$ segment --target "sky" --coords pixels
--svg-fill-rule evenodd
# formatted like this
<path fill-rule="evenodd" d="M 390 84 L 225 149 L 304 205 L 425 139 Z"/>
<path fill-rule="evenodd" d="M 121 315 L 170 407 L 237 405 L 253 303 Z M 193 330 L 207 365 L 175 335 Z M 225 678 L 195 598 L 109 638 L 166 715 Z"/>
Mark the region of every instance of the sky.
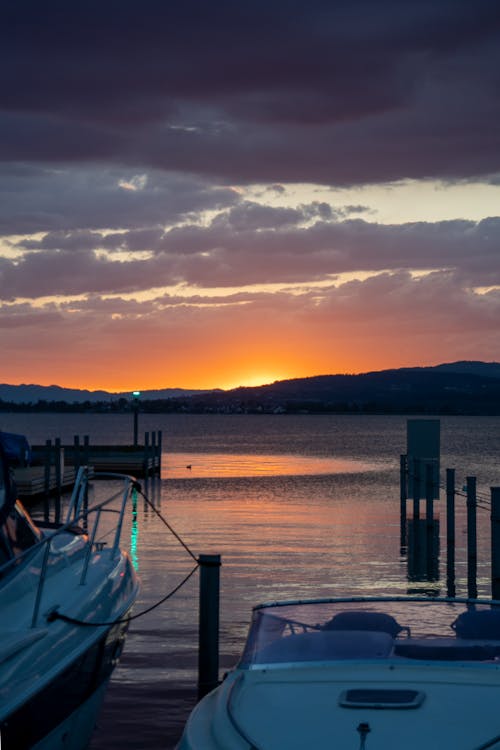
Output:
<path fill-rule="evenodd" d="M 227 388 L 328 373 L 352 373 L 464 360 L 500 361 L 500 4 L 495 0 L 289 0 L 224 1 L 88 0 L 84 2 L 7 0 L 0 14 L 0 381 L 119 391 L 168 387 Z"/>

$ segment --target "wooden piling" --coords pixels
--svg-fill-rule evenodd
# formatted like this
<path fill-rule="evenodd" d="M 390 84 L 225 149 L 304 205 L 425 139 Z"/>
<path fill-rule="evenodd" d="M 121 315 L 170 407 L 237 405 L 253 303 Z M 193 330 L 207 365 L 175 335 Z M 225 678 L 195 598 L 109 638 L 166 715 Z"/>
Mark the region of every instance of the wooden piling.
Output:
<path fill-rule="evenodd" d="M 156 439 L 157 435 L 156 431 L 152 432 L 151 456 L 151 464 L 150 471 L 152 477 L 156 474 L 155 468 L 156 446 Z"/>
<path fill-rule="evenodd" d="M 405 552 L 407 544 L 407 462 L 407 456 L 403 453 L 400 457 L 400 545 L 401 555 Z"/>
<path fill-rule="evenodd" d="M 419 459 L 414 459 L 412 468 L 413 470 L 413 516 L 414 520 L 418 520 L 420 516 L 420 478 L 421 468 Z"/>
<path fill-rule="evenodd" d="M 434 499 L 434 473 L 432 464 L 425 464 L 426 494 L 426 545 L 427 567 L 427 574 L 431 580 L 435 567 L 434 560 L 437 556 L 437 551 L 435 550 L 434 537 L 434 509 L 433 505 Z"/>
<path fill-rule="evenodd" d="M 198 669 L 198 699 L 202 698 L 219 684 L 219 602 L 221 557 L 219 554 L 211 555 L 199 555 L 198 561 L 200 566 L 199 615 L 199 646 Z"/>
<path fill-rule="evenodd" d="M 446 516 L 447 520 L 446 524 L 447 534 L 447 595 L 454 598 L 456 594 L 455 579 L 455 469 L 446 469 L 446 491 L 447 511 Z"/>
<path fill-rule="evenodd" d="M 90 445 L 89 436 L 85 434 L 84 438 L 83 455 L 83 465 L 88 466 L 89 466 L 90 460 Z"/>
<path fill-rule="evenodd" d="M 493 600 L 500 600 L 500 487 L 492 487 L 491 490 L 491 581 L 491 592 Z"/>
<path fill-rule="evenodd" d="M 158 452 L 158 459 L 157 474 L 160 478 L 161 474 L 162 454 L 162 430 L 158 430 L 158 447 L 157 445 Z"/>
<path fill-rule="evenodd" d="M 421 556 L 421 535 L 419 531 L 420 527 L 420 459 L 413 459 L 411 468 L 413 472 L 412 480 L 413 494 L 413 523 L 412 527 L 413 535 L 413 553 L 415 560 L 420 560 Z"/>
<path fill-rule="evenodd" d="M 477 598 L 477 511 L 476 488 L 476 477 L 466 477 L 467 506 L 467 571 L 468 593 L 468 598 Z"/>
<path fill-rule="evenodd" d="M 60 523 L 61 511 L 62 485 L 63 451 L 60 438 L 55 438 L 55 450 L 54 454 L 55 468 L 56 494 L 55 495 L 55 522 Z"/>
<path fill-rule="evenodd" d="M 150 443 L 150 433 L 145 431 L 144 446 L 144 476 L 147 478 L 149 474 L 149 465 Z"/>
<path fill-rule="evenodd" d="M 50 479 L 51 453 L 52 451 L 52 441 L 49 439 L 47 439 L 45 444 L 44 461 L 44 491 L 45 497 L 49 497 Z"/>

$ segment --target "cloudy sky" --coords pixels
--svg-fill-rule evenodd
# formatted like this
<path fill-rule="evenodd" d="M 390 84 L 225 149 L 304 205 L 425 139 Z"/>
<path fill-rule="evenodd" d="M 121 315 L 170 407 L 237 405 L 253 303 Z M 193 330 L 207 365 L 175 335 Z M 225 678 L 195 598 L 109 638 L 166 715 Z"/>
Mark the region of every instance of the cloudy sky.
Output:
<path fill-rule="evenodd" d="M 51 1 L 9 0 L 2 6 L 0 28 L 0 381 L 121 390 L 167 387 L 228 387 L 317 374 L 366 371 L 467 359 L 500 360 L 500 6 L 497 0 L 233 0 Z"/>

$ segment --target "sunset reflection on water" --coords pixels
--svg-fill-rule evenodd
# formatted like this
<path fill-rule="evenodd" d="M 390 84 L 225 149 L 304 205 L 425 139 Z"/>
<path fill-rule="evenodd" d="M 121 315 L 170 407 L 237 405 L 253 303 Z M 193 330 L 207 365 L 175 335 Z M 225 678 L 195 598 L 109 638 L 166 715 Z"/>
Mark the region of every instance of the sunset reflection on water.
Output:
<path fill-rule="evenodd" d="M 342 474 L 375 471 L 380 469 L 381 465 L 353 459 L 278 454 L 274 455 L 217 453 L 169 453 L 164 457 L 165 475 L 168 479 L 190 478 L 206 478 L 215 477 L 219 478 L 240 477 L 313 475 Z"/>

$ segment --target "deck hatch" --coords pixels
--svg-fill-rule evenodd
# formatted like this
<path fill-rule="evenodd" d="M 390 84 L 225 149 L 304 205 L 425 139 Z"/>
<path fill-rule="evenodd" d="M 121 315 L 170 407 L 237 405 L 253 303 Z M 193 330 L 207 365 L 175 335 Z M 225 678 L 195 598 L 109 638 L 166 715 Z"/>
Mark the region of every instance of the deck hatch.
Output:
<path fill-rule="evenodd" d="M 418 708 L 422 703 L 425 697 L 424 693 L 419 691 L 406 689 L 352 689 L 343 692 L 340 697 L 339 701 L 339 705 L 346 708 L 399 709 L 407 709 Z"/>

